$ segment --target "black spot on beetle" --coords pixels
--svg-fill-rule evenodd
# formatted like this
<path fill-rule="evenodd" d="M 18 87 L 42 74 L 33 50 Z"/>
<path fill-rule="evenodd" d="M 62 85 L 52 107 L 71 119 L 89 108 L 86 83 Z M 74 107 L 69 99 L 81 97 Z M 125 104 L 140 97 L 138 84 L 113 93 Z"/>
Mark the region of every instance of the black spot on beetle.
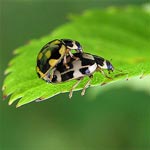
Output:
<path fill-rule="evenodd" d="M 47 62 L 50 60 L 46 59 L 40 59 L 42 60 L 37 60 L 37 65 L 42 73 L 46 73 L 50 67 L 49 63 Z"/>
<path fill-rule="evenodd" d="M 72 44 L 73 41 L 69 39 L 61 39 L 63 43 L 66 47 L 68 46 L 69 47 L 73 47 L 73 42 Z"/>
<path fill-rule="evenodd" d="M 55 75 L 53 75 L 52 81 L 53 83 L 57 82 L 57 76 Z"/>
<path fill-rule="evenodd" d="M 87 59 L 84 58 L 80 61 L 82 62 L 82 66 L 90 65 L 88 66 L 90 66 L 94 64 L 95 62 L 95 60 Z"/>
<path fill-rule="evenodd" d="M 60 52 L 59 54 L 60 47 L 61 49 L 62 44 L 59 44 L 51 50 L 51 55 L 50 59 L 59 59 L 61 56 Z"/>
<path fill-rule="evenodd" d="M 75 43 L 77 47 L 77 48 L 79 51 L 80 53 L 82 51 L 82 47 L 78 41 L 75 41 Z"/>
<path fill-rule="evenodd" d="M 73 75 L 74 71 L 69 71 L 71 72 L 68 72 L 64 74 L 61 75 L 62 81 L 66 81 L 73 78 Z"/>
<path fill-rule="evenodd" d="M 105 59 L 101 57 L 93 55 L 95 60 L 98 65 L 103 66 L 104 64 Z"/>
<path fill-rule="evenodd" d="M 89 75 L 90 73 L 90 71 L 88 67 L 84 68 L 79 69 L 79 70 L 82 74 Z"/>
<path fill-rule="evenodd" d="M 84 58 L 83 55 L 83 53 L 75 53 L 73 54 L 76 58 L 77 56 L 81 61 L 81 65 L 84 66 L 88 66 L 86 65 L 90 66 L 94 64 L 95 62 L 96 61 L 89 58 L 88 60 L 88 58 Z M 91 55 L 91 54 L 86 53 L 86 54 Z"/>

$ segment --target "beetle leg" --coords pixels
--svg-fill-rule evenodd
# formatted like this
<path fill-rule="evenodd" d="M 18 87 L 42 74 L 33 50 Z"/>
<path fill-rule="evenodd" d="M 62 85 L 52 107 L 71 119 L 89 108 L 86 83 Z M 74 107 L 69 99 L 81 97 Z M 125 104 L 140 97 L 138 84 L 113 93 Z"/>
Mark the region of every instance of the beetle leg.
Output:
<path fill-rule="evenodd" d="M 66 54 L 64 57 L 63 64 L 65 65 L 66 69 L 69 69 L 70 68 L 67 64 Z"/>
<path fill-rule="evenodd" d="M 83 88 L 81 93 L 82 97 L 84 95 L 87 88 L 90 84 L 91 80 L 93 76 L 92 74 L 90 77 L 89 75 L 89 79 Z"/>
<path fill-rule="evenodd" d="M 76 87 L 81 81 L 83 78 L 79 78 L 79 79 L 72 87 L 69 94 L 69 98 L 71 98 L 73 93 L 73 91 Z"/>
<path fill-rule="evenodd" d="M 43 79 L 49 83 L 51 83 L 53 78 L 54 72 L 56 69 L 57 68 L 53 68 L 50 72 L 48 70 L 47 73 L 45 75 Z"/>
<path fill-rule="evenodd" d="M 54 69 L 56 68 L 52 69 L 50 76 L 50 81 L 52 81 L 54 73 L 54 71 L 57 69 Z"/>

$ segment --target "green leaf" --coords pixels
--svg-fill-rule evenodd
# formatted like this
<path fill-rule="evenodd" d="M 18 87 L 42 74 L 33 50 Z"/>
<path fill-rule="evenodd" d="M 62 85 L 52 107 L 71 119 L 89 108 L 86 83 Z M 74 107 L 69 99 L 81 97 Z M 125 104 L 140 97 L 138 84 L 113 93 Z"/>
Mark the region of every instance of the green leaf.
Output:
<path fill-rule="evenodd" d="M 68 23 L 61 27 L 54 30 L 54 32 L 47 36 L 37 40 L 33 40 L 27 45 L 20 47 L 14 51 L 16 55 L 11 61 L 5 73 L 8 74 L 5 79 L 3 87 L 3 93 L 4 97 L 11 95 L 10 97 L 9 104 L 11 104 L 19 98 L 19 101 L 17 107 L 33 101 L 39 99 L 43 100 L 52 97 L 57 94 L 67 92 L 69 92 L 72 86 L 76 81 L 71 81 L 59 84 L 48 84 L 42 80 L 38 78 L 35 70 L 36 64 L 36 58 L 38 53 L 43 45 L 50 41 L 54 39 L 68 38 L 77 40 L 83 45 L 84 51 L 93 54 L 104 57 L 110 61 L 112 58 L 112 63 L 116 69 L 110 76 L 114 79 L 109 80 L 99 73 L 95 73 L 91 83 L 92 86 L 96 86 L 101 84 L 114 82 L 129 77 L 146 75 L 150 73 L 150 27 L 150 11 L 149 7 L 137 7 L 115 8 L 112 7 L 104 10 L 91 10 L 87 11 L 82 15 L 76 15 L 71 16 L 72 22 Z M 78 90 L 82 89 L 85 83 L 89 79 L 86 77 L 78 86 L 75 90 Z M 123 72 L 117 71 L 122 70 Z"/>

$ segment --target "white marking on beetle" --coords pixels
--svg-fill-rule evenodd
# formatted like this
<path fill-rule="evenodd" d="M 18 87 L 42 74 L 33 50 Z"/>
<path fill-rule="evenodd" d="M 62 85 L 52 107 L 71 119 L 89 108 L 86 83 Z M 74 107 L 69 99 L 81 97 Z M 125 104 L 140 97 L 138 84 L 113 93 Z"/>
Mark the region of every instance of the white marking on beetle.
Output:
<path fill-rule="evenodd" d="M 93 65 L 88 67 L 88 68 L 90 72 L 91 75 L 94 71 L 95 73 L 95 71 L 97 68 L 97 64 L 96 63 L 94 64 Z"/>
<path fill-rule="evenodd" d="M 56 70 L 54 73 L 54 75 L 58 76 L 57 77 L 57 82 L 61 82 L 62 81 L 60 72 Z"/>
<path fill-rule="evenodd" d="M 75 41 L 72 42 L 73 46 L 72 49 L 78 49 L 77 44 L 76 46 Z"/>
<path fill-rule="evenodd" d="M 83 58 L 91 60 L 95 60 L 93 56 L 85 53 L 83 53 L 82 57 L 83 55 Z"/>
<path fill-rule="evenodd" d="M 81 61 L 77 60 L 79 61 L 73 61 L 73 69 L 74 71 L 73 76 L 76 78 L 84 76 L 83 75 L 79 70 L 81 67 L 82 69 Z"/>
<path fill-rule="evenodd" d="M 98 66 L 102 69 L 108 69 L 108 67 L 106 61 L 106 59 L 103 63 L 103 66 L 99 65 Z"/>

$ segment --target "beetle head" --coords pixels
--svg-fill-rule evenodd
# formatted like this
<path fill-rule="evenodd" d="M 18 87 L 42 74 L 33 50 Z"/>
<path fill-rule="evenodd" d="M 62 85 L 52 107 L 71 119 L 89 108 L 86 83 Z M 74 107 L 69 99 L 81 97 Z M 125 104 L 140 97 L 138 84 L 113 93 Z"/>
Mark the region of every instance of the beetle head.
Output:
<path fill-rule="evenodd" d="M 83 49 L 82 51 L 82 47 L 81 44 L 77 41 L 76 41 L 69 39 L 61 39 L 62 43 L 69 49 L 72 50 L 72 49 L 77 51 L 78 53 L 82 53 Z"/>

